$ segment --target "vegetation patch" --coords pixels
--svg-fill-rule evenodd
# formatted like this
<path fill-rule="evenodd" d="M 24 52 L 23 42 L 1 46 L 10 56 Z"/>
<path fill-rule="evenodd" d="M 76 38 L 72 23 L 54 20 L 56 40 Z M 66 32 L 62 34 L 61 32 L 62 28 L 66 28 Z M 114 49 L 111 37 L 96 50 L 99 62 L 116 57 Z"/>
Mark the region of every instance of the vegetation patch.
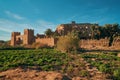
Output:
<path fill-rule="evenodd" d="M 43 70 L 54 70 L 54 66 L 60 66 L 64 64 L 65 64 L 65 63 L 67 59 L 67 55 L 64 53 L 59 52 L 52 49 L 41 49 L 37 50 L 4 50 L 0 51 L 0 70 L 3 71 L 1 70 L 6 70 L 10 68 L 13 68 L 21 66 L 27 67 L 38 66 Z"/>
<path fill-rule="evenodd" d="M 90 53 L 84 54 L 82 54 L 82 57 L 89 63 L 93 66 L 98 68 L 98 70 L 104 73 L 110 74 L 110 76 L 109 76 L 111 79 L 118 80 L 120 79 L 119 74 L 120 76 L 120 70 L 119 72 L 120 68 L 119 69 L 120 65 L 120 59 L 118 56 L 117 58 L 117 53 L 113 53 L 112 52 L 108 53 L 104 54 L 106 53 L 91 54 Z"/>

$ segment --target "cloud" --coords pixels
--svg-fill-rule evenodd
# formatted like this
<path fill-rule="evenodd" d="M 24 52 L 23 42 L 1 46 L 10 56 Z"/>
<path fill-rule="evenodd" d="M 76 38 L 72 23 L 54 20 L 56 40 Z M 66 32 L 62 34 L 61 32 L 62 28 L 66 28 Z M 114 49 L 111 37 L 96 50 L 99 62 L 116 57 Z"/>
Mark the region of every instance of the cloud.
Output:
<path fill-rule="evenodd" d="M 24 24 L 18 23 L 4 19 L 0 19 L 0 40 L 10 40 L 11 32 L 17 31 L 18 32 L 24 32 L 22 31 L 26 28 L 30 28 L 26 25 L 28 24 Z"/>
<path fill-rule="evenodd" d="M 5 27 L 0 27 L 0 29 L 1 31 L 10 33 L 11 31 L 11 30 L 3 28 Z"/>
<path fill-rule="evenodd" d="M 2 39 L 6 40 L 10 40 L 10 37 L 7 32 L 5 34 L 5 32 L 0 30 L 0 40 L 4 40 Z"/>
<path fill-rule="evenodd" d="M 20 23 L 12 21 L 5 19 L 0 19 L 0 40 L 10 40 L 11 32 L 21 32 L 22 35 L 25 28 L 26 29 L 34 29 L 36 35 L 36 33 L 43 33 L 44 33 L 44 32 L 47 28 L 51 28 L 53 31 L 55 29 L 56 25 L 50 22 L 42 20 L 38 20 L 33 23 Z"/>
<path fill-rule="evenodd" d="M 5 14 L 10 17 L 13 17 L 14 19 L 21 20 L 25 19 L 25 18 L 17 14 L 13 13 L 9 11 L 5 11 Z"/>
<path fill-rule="evenodd" d="M 46 31 L 45 30 L 49 28 L 53 30 L 54 32 L 56 28 L 56 24 L 55 24 L 51 22 L 39 19 L 40 20 L 38 20 L 33 23 L 28 24 L 28 26 L 32 26 L 35 31 L 35 35 L 36 33 L 40 33 L 42 34 Z"/>
<path fill-rule="evenodd" d="M 43 28 L 55 28 L 55 24 L 54 23 L 43 20 L 37 20 L 36 23 L 37 24 Z"/>
<path fill-rule="evenodd" d="M 66 20 L 71 21 L 77 17 L 77 15 L 74 15 L 70 17 Z"/>
<path fill-rule="evenodd" d="M 77 18 L 78 17 L 80 16 L 77 14 L 73 14 L 75 15 L 72 15 L 68 17 L 62 17 L 58 19 L 58 20 L 60 24 L 63 23 L 67 23 L 73 21 L 75 21 Z"/>
<path fill-rule="evenodd" d="M 18 31 L 19 31 L 24 28 L 28 28 L 27 25 L 28 24 L 24 24 L 15 22 L 8 20 L 4 19 L 0 19 L 0 30 L 7 32 Z"/>

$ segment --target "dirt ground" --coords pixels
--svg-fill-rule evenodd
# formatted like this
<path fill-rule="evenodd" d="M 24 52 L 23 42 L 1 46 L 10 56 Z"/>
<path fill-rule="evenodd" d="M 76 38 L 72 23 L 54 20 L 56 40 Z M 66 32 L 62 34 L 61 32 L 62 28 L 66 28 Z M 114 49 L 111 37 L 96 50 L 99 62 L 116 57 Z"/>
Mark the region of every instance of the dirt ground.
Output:
<path fill-rule="evenodd" d="M 57 72 L 49 71 L 50 72 L 42 71 L 33 70 L 27 69 L 17 68 L 15 69 L 8 70 L 6 71 L 0 72 L 0 80 L 70 80 L 68 77 Z"/>
<path fill-rule="evenodd" d="M 75 77 L 71 78 L 66 75 L 68 74 L 65 75 L 64 73 L 64 75 L 58 72 L 52 71 L 40 71 L 33 69 L 27 69 L 17 68 L 15 69 L 11 69 L 6 71 L 0 72 L 0 80 L 104 80 L 101 75 L 93 76 L 95 77 L 90 79 L 83 77 Z"/>
<path fill-rule="evenodd" d="M 14 69 L 10 69 L 5 71 L 0 72 L 0 80 L 106 80 L 106 74 L 99 72 L 97 68 L 95 67 L 91 67 L 89 63 L 87 63 L 84 59 L 79 57 L 80 56 L 71 55 L 72 58 L 76 60 L 73 60 L 73 62 L 69 63 L 75 67 L 74 69 L 73 67 L 73 71 L 68 74 L 67 72 L 65 73 L 63 73 L 57 70 L 53 71 L 42 71 L 41 69 L 37 69 L 37 67 L 30 68 L 26 67 L 18 67 Z M 84 70 L 88 71 L 89 75 L 89 77 L 84 77 L 79 74 L 79 75 L 76 74 L 82 70 Z M 82 65 L 80 66 L 76 66 L 79 64 L 84 64 L 82 67 Z M 70 77 L 71 74 L 74 77 Z"/>

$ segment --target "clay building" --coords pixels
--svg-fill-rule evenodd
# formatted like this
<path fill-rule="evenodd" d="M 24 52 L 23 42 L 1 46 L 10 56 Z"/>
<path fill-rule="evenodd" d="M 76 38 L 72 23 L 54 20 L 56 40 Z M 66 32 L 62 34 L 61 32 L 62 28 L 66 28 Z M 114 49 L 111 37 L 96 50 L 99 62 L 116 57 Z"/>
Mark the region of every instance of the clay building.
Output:
<path fill-rule="evenodd" d="M 49 46 L 53 46 L 57 43 L 57 39 L 53 38 L 48 38 L 43 34 L 36 34 L 38 35 L 34 36 L 34 30 L 30 29 L 26 29 L 25 28 L 24 33 L 22 36 L 20 32 L 12 32 L 11 39 L 11 44 L 12 46 L 21 45 L 30 45 L 34 43 L 35 42 L 43 43 Z M 72 21 L 72 23 L 66 24 L 60 24 L 57 28 L 55 32 L 56 32 L 61 36 L 62 35 L 66 35 L 67 33 L 72 31 L 73 30 L 77 30 L 81 32 L 81 37 L 85 38 L 89 38 L 90 37 L 92 33 L 91 26 L 94 25 L 98 28 L 98 24 L 83 23 L 75 23 L 75 21 Z"/>
<path fill-rule="evenodd" d="M 55 42 L 56 44 L 56 39 L 52 38 L 46 38 L 45 35 L 41 34 L 36 34 L 38 35 L 34 36 L 34 30 L 30 29 L 26 29 L 25 28 L 24 33 L 22 36 L 20 32 L 12 32 L 11 39 L 11 46 L 22 45 L 30 45 L 36 42 L 39 43 L 40 43 L 50 46 L 54 46 Z"/>
<path fill-rule="evenodd" d="M 91 37 L 92 33 L 92 26 L 94 25 L 96 28 L 97 30 L 99 26 L 98 24 L 84 23 L 77 23 L 74 21 L 71 22 L 73 23 L 65 24 L 61 24 L 57 27 L 56 32 L 60 35 L 66 35 L 67 33 L 73 31 L 71 30 L 76 30 L 80 32 L 81 34 L 82 39 L 83 38 L 87 38 Z"/>
<path fill-rule="evenodd" d="M 24 44 L 24 45 L 31 44 L 34 42 L 35 42 L 34 30 L 30 29 L 26 29 L 25 28 L 24 33 L 22 36 L 20 32 L 12 32 L 11 39 L 11 45 L 14 46 Z"/>
<path fill-rule="evenodd" d="M 100 27 L 99 26 L 98 24 L 82 23 L 76 23 L 73 21 L 72 23 L 68 24 L 62 24 L 58 26 L 55 32 L 57 32 L 60 36 L 62 35 L 66 35 L 67 33 L 72 31 L 73 30 L 77 30 L 81 32 L 81 35 L 79 35 L 84 38 L 82 39 L 80 40 L 80 44 L 79 42 L 81 48 L 89 49 L 94 48 L 101 49 L 111 47 L 112 49 L 116 49 L 116 48 L 120 50 L 120 38 L 115 38 L 112 43 L 112 46 L 109 46 L 109 42 L 110 40 L 106 38 L 106 39 L 95 40 L 91 39 L 83 39 L 86 38 L 87 38 L 91 37 L 92 33 L 92 26 L 94 26 L 96 30 Z M 11 46 L 22 45 L 30 45 L 34 43 L 39 43 L 44 44 L 51 47 L 55 46 L 56 42 L 57 44 L 58 39 L 56 38 L 51 37 L 47 37 L 43 34 L 37 34 L 35 37 L 34 32 L 34 30 L 32 29 L 26 29 L 25 28 L 24 33 L 22 36 L 20 32 L 12 32 L 11 37 Z"/>

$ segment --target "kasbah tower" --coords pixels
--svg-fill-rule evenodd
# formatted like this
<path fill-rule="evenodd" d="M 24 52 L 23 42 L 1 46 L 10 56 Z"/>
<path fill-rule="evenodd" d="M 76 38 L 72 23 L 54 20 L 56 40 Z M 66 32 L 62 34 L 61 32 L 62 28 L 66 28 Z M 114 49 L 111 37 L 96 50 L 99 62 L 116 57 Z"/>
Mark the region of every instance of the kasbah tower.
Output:
<path fill-rule="evenodd" d="M 26 45 L 31 44 L 34 42 L 35 42 L 34 30 L 30 29 L 26 29 L 25 28 L 24 33 L 22 36 L 20 32 L 12 32 L 11 39 L 11 45 L 13 46 L 17 45 L 22 44 Z"/>

